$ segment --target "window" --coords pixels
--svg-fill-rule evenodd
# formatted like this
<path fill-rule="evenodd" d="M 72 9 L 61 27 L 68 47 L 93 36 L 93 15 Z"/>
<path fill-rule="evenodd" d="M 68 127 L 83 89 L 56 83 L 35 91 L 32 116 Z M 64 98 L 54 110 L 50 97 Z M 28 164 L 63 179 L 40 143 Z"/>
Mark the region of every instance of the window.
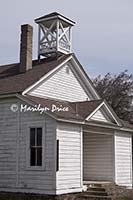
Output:
<path fill-rule="evenodd" d="M 30 166 L 42 166 L 42 128 L 38 127 L 40 128 L 30 128 Z"/>

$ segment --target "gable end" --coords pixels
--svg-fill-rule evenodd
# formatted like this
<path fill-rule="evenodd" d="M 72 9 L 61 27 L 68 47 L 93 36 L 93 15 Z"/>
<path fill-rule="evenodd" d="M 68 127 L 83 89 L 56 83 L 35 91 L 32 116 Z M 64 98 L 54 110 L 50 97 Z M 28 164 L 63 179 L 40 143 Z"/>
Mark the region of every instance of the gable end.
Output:
<path fill-rule="evenodd" d="M 30 95 L 35 96 L 48 98 L 61 100 L 66 101 L 74 102 L 75 101 L 83 101 L 90 100 L 90 98 L 81 84 L 79 80 L 75 75 L 75 74 L 69 64 L 70 63 L 67 63 L 61 67 L 53 74 L 52 74 L 48 77 L 35 88 L 28 93 Z"/>
<path fill-rule="evenodd" d="M 87 121 L 92 120 L 98 121 L 101 122 L 109 123 L 114 124 L 118 124 L 116 125 L 121 126 L 121 122 L 120 124 L 119 119 L 117 116 L 112 110 L 108 104 L 104 102 L 103 102 L 89 115 L 86 119 Z"/>

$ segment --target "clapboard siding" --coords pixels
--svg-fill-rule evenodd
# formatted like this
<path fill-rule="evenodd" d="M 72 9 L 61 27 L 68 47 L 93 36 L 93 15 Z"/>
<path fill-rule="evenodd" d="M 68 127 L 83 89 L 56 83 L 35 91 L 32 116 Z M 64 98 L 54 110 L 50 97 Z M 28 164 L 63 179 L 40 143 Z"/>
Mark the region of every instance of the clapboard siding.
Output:
<path fill-rule="evenodd" d="M 46 97 L 57 99 L 69 101 L 84 101 L 88 98 L 89 99 L 88 95 L 86 93 L 77 79 L 74 74 L 71 70 L 69 66 L 67 66 L 67 65 L 63 67 L 52 76 L 50 77 L 33 90 L 28 93 L 35 96 Z M 69 73 L 66 72 L 66 68 L 69 68 Z"/>
<path fill-rule="evenodd" d="M 20 141 L 19 151 L 20 149 L 19 166 L 19 170 L 20 168 L 19 175 L 19 187 L 26 187 L 26 188 L 43 190 L 45 194 L 46 193 L 50 190 L 55 190 L 55 172 L 54 174 L 55 168 L 55 146 L 56 126 L 56 121 L 51 118 L 47 116 L 42 115 L 35 113 L 21 113 L 21 124 Z M 25 155 L 29 152 L 27 152 L 27 134 L 29 134 L 29 127 L 31 127 L 32 126 L 38 126 L 43 128 L 44 132 L 44 141 L 45 143 L 43 147 L 45 149 L 44 152 L 44 167 L 40 170 L 33 170 L 32 168 L 28 168 L 28 157 Z"/>
<path fill-rule="evenodd" d="M 113 180 L 113 137 L 110 135 L 99 134 L 91 133 L 84 132 L 83 135 L 83 176 L 84 180 L 100 180 L 100 181 L 104 180 L 109 181 Z"/>
<path fill-rule="evenodd" d="M 57 133 L 57 138 L 59 141 L 59 170 L 57 173 L 56 179 L 56 184 L 57 192 L 58 194 L 62 192 L 60 191 L 66 189 L 66 192 L 72 191 L 74 191 L 70 189 L 80 188 L 82 187 L 81 178 L 82 174 L 81 173 L 81 159 L 82 161 L 81 152 L 81 127 L 78 125 L 71 124 L 65 123 L 60 123 L 58 124 Z"/>
<path fill-rule="evenodd" d="M 115 168 L 116 179 L 116 183 L 120 185 L 129 186 L 129 187 L 132 186 L 132 135 L 129 133 L 116 132 L 115 135 L 115 158 L 116 162 L 115 164 L 116 170 Z"/>
<path fill-rule="evenodd" d="M 56 121 L 49 117 L 44 115 L 40 115 L 39 113 L 32 113 L 28 112 L 24 113 L 16 112 L 12 112 L 9 107 L 13 104 L 17 104 L 19 106 L 21 102 L 17 99 L 6 101 L 0 101 L 0 190 L 7 191 L 15 191 L 24 192 L 22 191 L 31 192 L 35 192 L 44 193 L 55 194 L 56 175 L 55 168 L 55 152 L 56 130 Z M 28 150 L 29 140 L 28 142 L 29 128 L 29 127 L 33 126 L 39 126 L 43 127 L 44 131 L 44 139 L 45 143 L 44 144 L 45 151 L 44 160 L 44 167 L 40 170 L 34 170 L 31 168 L 29 168 L 28 161 Z"/>
<path fill-rule="evenodd" d="M 18 123 L 18 114 L 13 112 L 10 109 L 10 105 L 11 107 L 12 103 L 16 103 L 18 102 L 13 99 L 13 100 L 8 101 L 4 100 L 6 101 L 1 100 L 0 103 L 0 188 L 5 187 L 16 187 L 16 155 L 17 157 L 16 151 L 17 141 Z"/>
<path fill-rule="evenodd" d="M 95 120 L 99 121 L 108 122 L 108 121 L 100 110 L 98 110 L 91 118 L 91 120 Z"/>

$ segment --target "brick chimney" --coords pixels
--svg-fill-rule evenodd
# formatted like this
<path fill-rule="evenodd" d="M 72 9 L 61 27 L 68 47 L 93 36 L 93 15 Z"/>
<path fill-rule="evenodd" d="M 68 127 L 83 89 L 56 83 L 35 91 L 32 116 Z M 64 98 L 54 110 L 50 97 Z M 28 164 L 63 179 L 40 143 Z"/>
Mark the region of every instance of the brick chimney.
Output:
<path fill-rule="evenodd" d="M 33 31 L 33 27 L 28 24 L 24 24 L 26 25 L 22 25 L 21 28 L 21 39 L 20 54 L 20 72 L 23 73 L 31 69 L 32 69 L 32 43 Z"/>

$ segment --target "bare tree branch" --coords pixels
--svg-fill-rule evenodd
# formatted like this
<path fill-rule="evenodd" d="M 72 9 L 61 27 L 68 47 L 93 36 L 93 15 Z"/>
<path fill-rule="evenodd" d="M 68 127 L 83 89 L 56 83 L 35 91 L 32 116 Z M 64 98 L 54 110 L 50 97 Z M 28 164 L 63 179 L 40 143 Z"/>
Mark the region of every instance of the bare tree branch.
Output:
<path fill-rule="evenodd" d="M 100 75 L 93 80 L 94 85 L 102 98 L 107 100 L 107 101 L 112 107 L 116 113 L 121 119 L 131 122 L 133 122 L 133 107 L 131 101 L 132 103 L 133 97 L 133 75 L 128 75 L 127 70 L 124 71 L 117 75 L 112 75 L 109 73 L 108 73 L 103 77 Z"/>

